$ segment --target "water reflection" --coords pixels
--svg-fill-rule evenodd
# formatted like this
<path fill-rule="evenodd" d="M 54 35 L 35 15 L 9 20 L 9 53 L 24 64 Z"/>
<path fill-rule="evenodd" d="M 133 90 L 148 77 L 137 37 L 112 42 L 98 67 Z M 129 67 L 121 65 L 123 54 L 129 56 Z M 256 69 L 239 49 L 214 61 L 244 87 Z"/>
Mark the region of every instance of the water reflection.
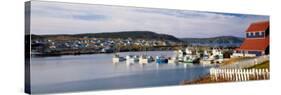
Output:
<path fill-rule="evenodd" d="M 203 75 L 208 73 L 208 66 L 195 65 L 189 64 L 157 64 L 153 62 L 145 64 L 141 64 L 133 62 L 126 62 L 128 61 L 118 62 L 113 64 L 111 59 L 112 59 L 113 54 L 97 54 L 95 55 L 90 55 L 68 56 L 55 57 L 33 58 L 31 60 L 31 79 L 32 83 L 31 86 L 33 93 L 54 92 L 59 92 L 79 90 L 94 90 L 111 89 L 126 88 L 139 87 L 156 86 L 171 85 L 175 85 L 179 84 L 182 80 L 186 80 L 195 79 Z M 159 54 L 166 55 L 171 55 L 174 53 L 171 51 L 154 51 L 152 52 L 145 52 L 147 55 L 156 56 Z M 141 54 L 144 52 L 128 52 L 124 53 L 119 53 L 120 56 L 125 56 L 130 54 L 134 55 Z"/>

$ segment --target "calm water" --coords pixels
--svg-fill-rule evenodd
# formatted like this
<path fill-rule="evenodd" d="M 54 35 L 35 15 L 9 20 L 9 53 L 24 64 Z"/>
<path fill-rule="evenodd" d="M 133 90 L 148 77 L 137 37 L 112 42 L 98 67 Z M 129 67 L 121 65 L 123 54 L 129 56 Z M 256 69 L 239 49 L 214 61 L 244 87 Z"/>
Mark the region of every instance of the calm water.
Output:
<path fill-rule="evenodd" d="M 178 64 L 163 64 L 159 65 L 154 63 L 146 64 L 147 65 L 136 64 L 128 65 L 123 62 L 116 64 L 112 64 L 112 58 L 113 54 L 94 54 L 90 55 L 65 56 L 51 57 L 33 57 L 31 60 L 31 85 L 32 93 L 49 93 L 68 92 L 73 91 L 96 90 L 119 89 L 125 88 L 146 87 L 158 86 L 173 85 L 179 85 L 181 81 L 186 80 L 196 79 L 202 76 L 207 74 L 210 66 Z M 130 54 L 145 54 L 153 56 L 160 55 L 173 56 L 174 53 L 171 51 L 153 51 L 149 52 L 131 52 L 119 53 L 122 57 Z"/>

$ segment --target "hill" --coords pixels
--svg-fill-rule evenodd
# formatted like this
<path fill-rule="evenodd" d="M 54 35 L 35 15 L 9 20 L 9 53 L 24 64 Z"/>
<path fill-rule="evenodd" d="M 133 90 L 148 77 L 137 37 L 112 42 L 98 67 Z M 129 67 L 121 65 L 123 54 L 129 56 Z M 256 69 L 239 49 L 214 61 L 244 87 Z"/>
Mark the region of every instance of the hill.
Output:
<path fill-rule="evenodd" d="M 32 35 L 32 38 L 36 39 L 49 38 L 114 38 L 112 39 L 116 38 L 127 39 L 127 38 L 136 39 L 140 39 L 157 40 L 167 40 L 175 42 L 181 42 L 183 41 L 171 35 L 163 34 L 159 34 L 154 32 L 148 31 L 122 31 L 120 32 L 112 32 L 98 33 L 94 33 L 76 34 L 68 34 L 50 35 Z"/>
<path fill-rule="evenodd" d="M 219 37 L 203 38 L 181 38 L 181 40 L 192 45 L 210 46 L 214 46 L 227 47 L 236 47 L 240 45 L 243 41 L 243 38 L 236 37 L 232 36 L 217 36 Z"/>

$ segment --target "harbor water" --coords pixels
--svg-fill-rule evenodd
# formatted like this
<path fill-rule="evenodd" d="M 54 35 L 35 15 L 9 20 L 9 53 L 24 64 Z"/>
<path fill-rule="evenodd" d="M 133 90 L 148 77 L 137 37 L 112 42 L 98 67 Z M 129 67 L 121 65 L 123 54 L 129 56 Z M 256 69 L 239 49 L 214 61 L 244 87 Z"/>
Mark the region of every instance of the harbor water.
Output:
<path fill-rule="evenodd" d="M 195 64 L 157 64 L 154 62 L 146 64 L 127 64 L 124 62 L 122 62 L 115 64 L 112 63 L 112 58 L 115 54 L 91 54 L 87 55 L 72 55 L 49 57 L 32 57 L 30 65 L 31 71 L 31 93 L 56 93 L 78 91 L 106 90 L 113 89 L 135 88 L 140 87 L 153 87 L 158 86 L 179 85 L 181 81 L 186 80 L 193 80 L 203 76 L 209 73 L 209 68 L 213 66 L 206 66 Z M 121 56 L 132 55 L 141 55 L 143 54 L 153 56 L 153 57 L 161 55 L 165 56 L 170 57 L 174 55 L 174 51 L 150 51 L 146 52 L 127 52 L 117 53 Z"/>

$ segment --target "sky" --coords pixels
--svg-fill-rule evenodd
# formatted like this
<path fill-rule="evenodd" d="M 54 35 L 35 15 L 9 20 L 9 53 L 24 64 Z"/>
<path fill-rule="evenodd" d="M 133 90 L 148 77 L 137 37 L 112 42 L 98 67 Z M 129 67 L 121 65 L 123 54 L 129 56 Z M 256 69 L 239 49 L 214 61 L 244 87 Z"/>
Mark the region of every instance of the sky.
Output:
<path fill-rule="evenodd" d="M 65 3 L 57 2 L 35 1 L 31 1 L 31 34 L 43 35 L 50 34 L 69 34 L 92 33 L 110 32 L 129 31 L 151 31 L 162 34 L 167 34 L 172 35 L 179 38 L 201 38 L 221 36 L 229 36 L 244 37 L 247 27 L 253 22 L 269 20 L 269 16 L 259 15 L 249 15 L 241 14 L 223 13 L 207 12 L 197 11 L 183 10 L 165 9 L 147 8 L 133 7 L 113 6 L 105 5 L 85 4 Z"/>

